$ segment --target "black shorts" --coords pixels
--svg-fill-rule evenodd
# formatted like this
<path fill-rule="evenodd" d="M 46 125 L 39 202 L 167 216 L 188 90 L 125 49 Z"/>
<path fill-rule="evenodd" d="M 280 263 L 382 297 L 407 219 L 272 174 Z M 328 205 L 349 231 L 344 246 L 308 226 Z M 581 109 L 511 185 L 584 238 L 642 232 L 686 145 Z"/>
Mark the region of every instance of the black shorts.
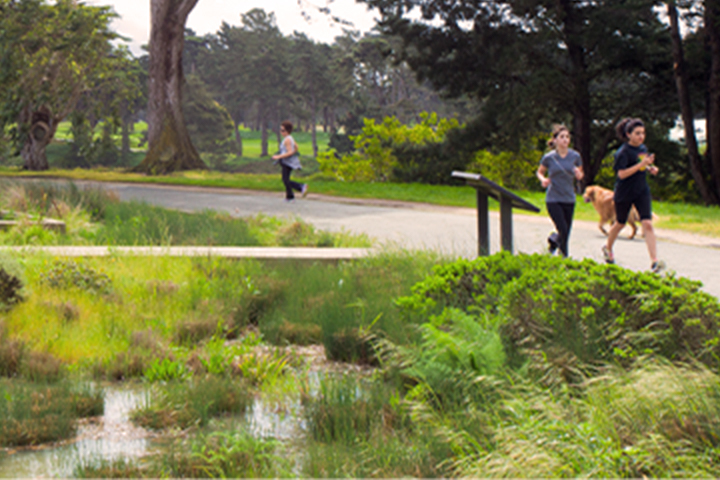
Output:
<path fill-rule="evenodd" d="M 625 202 L 615 202 L 616 219 L 618 223 L 623 224 L 627 223 L 630 210 L 633 205 L 635 206 L 640 216 L 641 220 L 652 220 L 651 197 L 649 192 L 639 196 L 631 201 Z"/>

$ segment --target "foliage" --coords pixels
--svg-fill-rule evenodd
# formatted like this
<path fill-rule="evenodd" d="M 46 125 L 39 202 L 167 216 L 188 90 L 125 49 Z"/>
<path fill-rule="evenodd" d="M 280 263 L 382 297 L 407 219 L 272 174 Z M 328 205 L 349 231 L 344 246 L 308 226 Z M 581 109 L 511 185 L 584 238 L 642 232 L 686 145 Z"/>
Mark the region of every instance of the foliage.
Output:
<path fill-rule="evenodd" d="M 524 139 L 560 120 L 572 126 L 576 147 L 583 159 L 588 182 L 593 183 L 596 172 L 614 142 L 612 128 L 622 116 L 635 116 L 664 122 L 669 130 L 677 116 L 677 108 L 673 103 L 672 60 L 667 25 L 660 21 L 652 0 L 579 2 L 557 2 L 545 0 L 507 0 L 498 2 L 430 0 L 419 2 L 396 0 L 361 0 L 380 14 L 381 33 L 401 38 L 394 54 L 398 60 L 406 62 L 421 80 L 429 81 L 435 90 L 449 97 L 470 96 L 482 104 L 482 111 L 469 125 L 466 139 L 475 150 L 488 149 L 515 151 Z"/>
<path fill-rule="evenodd" d="M 44 156 L 44 147 L 52 138 L 58 123 L 72 111 L 83 92 L 102 79 L 102 72 L 108 70 L 113 61 L 111 41 L 118 37 L 108 29 L 113 15 L 109 7 L 94 7 L 68 0 L 63 0 L 50 4 L 43 0 L 30 0 L 21 2 L 3 2 L 3 13 L 0 19 L 0 60 L 4 66 L 0 81 L 4 96 L 0 101 L 0 127 L 15 123 L 12 133 L 16 145 L 42 144 L 42 159 L 29 150 L 24 152 L 25 166 L 33 170 L 47 169 L 47 162 Z"/>
<path fill-rule="evenodd" d="M 461 453 L 453 460 L 454 476 L 488 478 L 502 477 L 545 478 L 595 476 L 610 478 L 665 477 L 701 477 L 717 475 L 717 423 L 713 419 L 718 407 L 718 376 L 701 367 L 676 365 L 643 358 L 630 372 L 612 367 L 584 386 L 581 392 L 555 394 L 521 380 L 503 384 L 503 398 L 495 404 L 477 405 L 457 416 L 455 421 L 447 417 L 438 420 L 435 431 L 451 444 L 453 450 Z M 485 431 L 472 433 L 468 429 L 474 421 L 486 424 Z"/>
<path fill-rule="evenodd" d="M 388 405 L 392 392 L 380 381 L 370 381 L 347 375 L 337 377 L 329 376 L 321 379 L 318 393 L 313 395 L 306 389 L 302 397 L 305 418 L 307 422 L 309 432 L 316 441 L 327 442 L 336 442 L 349 445 L 369 439 L 375 429 L 379 427 L 391 427 L 384 422 L 396 421 L 402 412 L 398 402 L 394 402 L 394 410 L 385 411 L 386 408 L 393 408 Z"/>
<path fill-rule="evenodd" d="M 407 347 L 397 346 L 387 342 L 381 347 L 386 364 L 395 369 L 412 384 L 421 383 L 428 392 L 432 392 L 432 398 L 444 404 L 451 403 L 462 403 L 461 399 L 467 399 L 471 394 L 465 386 L 474 384 L 474 378 L 500 374 L 505 367 L 506 357 L 497 325 L 490 324 L 489 320 L 475 317 L 456 309 L 447 309 L 420 326 L 421 339 Z"/>
<path fill-rule="evenodd" d="M 250 403 L 251 397 L 249 389 L 241 382 L 209 376 L 208 377 L 178 382 L 172 382 L 164 386 L 152 396 L 149 404 L 133 412 L 132 417 L 133 422 L 144 427 L 157 430 L 172 428 L 185 429 L 194 426 L 201 427 L 207 425 L 211 418 L 224 415 L 243 413 Z"/>
<path fill-rule="evenodd" d="M 476 172 L 504 187 L 515 190 L 536 190 L 540 187 L 535 174 L 544 150 L 543 146 L 545 138 L 541 135 L 522 142 L 517 151 L 505 151 L 494 153 L 489 150 L 481 150 L 476 153 L 474 160 L 468 167 L 469 171 Z"/>
<path fill-rule="evenodd" d="M 26 284 L 21 268 L 17 261 L 4 252 L 0 252 L 0 310 L 9 308 L 24 300 L 24 288 Z"/>
<path fill-rule="evenodd" d="M 460 127 L 459 122 L 454 119 L 439 119 L 436 113 L 420 113 L 421 122 L 412 126 L 404 125 L 395 117 L 385 117 L 379 125 L 374 119 L 365 119 L 363 128 L 361 133 L 353 138 L 355 151 L 351 154 L 340 157 L 332 150 L 323 153 L 318 156 L 318 161 L 322 172 L 344 181 L 391 181 L 393 169 L 398 167 L 398 160 L 393 151 L 394 147 L 405 144 L 420 145 L 442 142 L 447 132 Z"/>
<path fill-rule="evenodd" d="M 158 459 L 159 467 L 165 475 L 175 478 L 263 478 L 289 475 L 289 462 L 278 453 L 280 442 L 272 439 L 258 439 L 246 432 L 215 432 L 208 434 L 201 434 L 189 440 L 179 442 L 162 458 Z"/>
<path fill-rule="evenodd" d="M 175 361 L 168 358 L 161 359 L 155 358 L 145 369 L 142 376 L 149 382 L 164 382 L 182 380 L 189 376 L 190 372 L 184 362 L 180 361 Z"/>
<path fill-rule="evenodd" d="M 112 283 L 107 274 L 99 272 L 88 266 L 71 260 L 66 261 L 57 261 L 51 269 L 42 275 L 41 281 L 55 288 L 65 289 L 70 288 L 75 288 L 94 293 L 107 294 L 112 291 Z"/>
<path fill-rule="evenodd" d="M 195 75 L 187 75 L 183 99 L 183 113 L 185 117 L 188 130 L 193 143 L 199 152 L 230 153 L 234 144 L 234 123 L 227 110 L 217 102 L 212 99 L 201 79 Z"/>
<path fill-rule="evenodd" d="M 720 306 L 716 298 L 699 290 L 699 283 L 672 275 L 662 277 L 649 273 L 637 273 L 614 266 L 600 265 L 591 260 L 577 261 L 538 255 L 511 255 L 504 252 L 472 261 L 462 260 L 436 268 L 434 274 L 413 288 L 413 295 L 399 299 L 398 303 L 410 317 L 441 311 L 446 307 L 456 307 L 470 312 L 483 311 L 497 317 L 510 364 L 516 367 L 531 359 L 531 367 L 549 382 L 577 382 L 599 364 L 618 362 L 629 366 L 638 356 L 652 353 L 674 360 L 699 360 L 713 367 L 717 366 L 718 350 L 717 323 L 720 318 Z"/>
<path fill-rule="evenodd" d="M 71 437 L 76 433 L 75 419 L 81 416 L 102 412 L 102 394 L 92 393 L 83 388 L 79 389 L 66 382 L 55 384 L 34 384 L 21 381 L 0 380 L 0 446 L 25 446 L 57 441 Z"/>

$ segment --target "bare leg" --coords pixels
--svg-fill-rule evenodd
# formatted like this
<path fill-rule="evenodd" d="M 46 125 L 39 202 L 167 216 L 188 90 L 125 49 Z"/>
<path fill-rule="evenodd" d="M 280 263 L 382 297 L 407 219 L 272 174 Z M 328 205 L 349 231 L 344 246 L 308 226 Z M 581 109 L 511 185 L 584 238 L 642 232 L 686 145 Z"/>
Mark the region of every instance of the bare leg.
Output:
<path fill-rule="evenodd" d="M 651 263 L 655 263 L 657 260 L 657 252 L 656 237 L 652 223 L 652 220 L 642 220 L 642 226 L 649 255 L 651 259 Z"/>
<path fill-rule="evenodd" d="M 621 224 L 616 221 L 612 225 L 609 231 L 606 246 L 607 250 L 612 253 L 614 244 L 620 232 L 625 226 L 625 224 Z"/>

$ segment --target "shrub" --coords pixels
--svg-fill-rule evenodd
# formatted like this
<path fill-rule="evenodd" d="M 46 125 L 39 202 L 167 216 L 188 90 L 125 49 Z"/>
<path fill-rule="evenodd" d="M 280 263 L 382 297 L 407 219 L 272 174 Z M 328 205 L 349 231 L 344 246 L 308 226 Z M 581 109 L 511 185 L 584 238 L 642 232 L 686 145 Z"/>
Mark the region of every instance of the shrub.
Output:
<path fill-rule="evenodd" d="M 112 290 L 111 280 L 106 274 L 98 272 L 90 267 L 71 260 L 56 262 L 52 268 L 41 276 L 41 281 L 55 288 L 75 288 L 94 293 L 109 294 Z"/>
<path fill-rule="evenodd" d="M 392 179 L 393 170 L 398 166 L 398 161 L 392 149 L 403 144 L 421 145 L 442 142 L 447 132 L 460 126 L 456 119 L 439 119 L 435 113 L 425 113 L 420 114 L 422 121 L 414 126 L 403 125 L 396 117 L 385 117 L 379 125 L 371 118 L 364 119 L 364 126 L 360 134 L 353 137 L 355 152 L 339 157 L 334 150 L 318 154 L 318 160 L 322 173 L 334 176 L 338 179 L 348 181 L 388 181 Z"/>
<path fill-rule="evenodd" d="M 25 281 L 19 264 L 6 253 L 0 251 L 0 310 L 10 308 L 20 302 L 24 299 L 23 292 Z"/>
<path fill-rule="evenodd" d="M 447 307 L 455 307 L 467 311 L 485 311 L 498 317 L 502 337 L 512 365 L 519 366 L 530 358 L 535 360 L 534 366 L 551 377 L 575 381 L 582 377 L 583 369 L 608 362 L 619 362 L 626 365 L 640 355 L 657 354 L 673 360 L 698 359 L 714 368 L 718 366 L 720 355 L 720 337 L 718 333 L 720 306 L 716 298 L 699 290 L 700 283 L 671 275 L 664 277 L 649 273 L 637 273 L 614 266 L 601 265 L 591 260 L 576 261 L 540 255 L 513 255 L 503 253 L 474 260 L 462 260 L 436 268 L 434 274 L 416 285 L 411 296 L 400 298 L 398 303 L 408 317 L 435 315 Z"/>

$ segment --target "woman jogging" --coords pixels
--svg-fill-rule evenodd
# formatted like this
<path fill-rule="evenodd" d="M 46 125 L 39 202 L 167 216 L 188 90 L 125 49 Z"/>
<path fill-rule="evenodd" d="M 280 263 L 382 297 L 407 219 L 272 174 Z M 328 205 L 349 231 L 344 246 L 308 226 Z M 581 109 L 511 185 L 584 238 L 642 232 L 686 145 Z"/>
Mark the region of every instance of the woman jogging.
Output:
<path fill-rule="evenodd" d="M 609 231 L 606 245 L 602 249 L 605 262 L 611 264 L 615 263 L 613 251 L 613 246 L 621 230 L 626 224 L 630 210 L 634 204 L 639 213 L 645 240 L 651 261 L 651 270 L 657 274 L 665 268 L 664 262 L 657 259 L 656 237 L 653 228 L 650 190 L 647 182 L 646 173 L 657 175 L 658 169 L 654 164 L 655 158 L 654 154 L 650 154 L 644 144 L 645 136 L 645 129 L 642 120 L 635 118 L 625 118 L 619 122 L 616 128 L 617 135 L 624 143 L 615 154 L 614 169 L 617 175 L 614 193 L 616 220 Z"/>
<path fill-rule="evenodd" d="M 555 125 L 548 145 L 554 149 L 543 156 L 536 174 L 541 183 L 542 187 L 547 189 L 546 196 L 546 202 L 547 210 L 556 228 L 556 232 L 552 233 L 548 239 L 550 254 L 554 253 L 559 248 L 564 257 L 568 257 L 568 247 L 574 212 L 576 198 L 574 186 L 575 179 L 581 180 L 584 176 L 580 154 L 576 151 L 569 148 L 570 140 L 570 131 L 563 125 Z"/>
<path fill-rule="evenodd" d="M 308 188 L 308 184 L 303 184 L 290 180 L 290 176 L 293 170 L 302 168 L 300 163 L 297 145 L 291 135 L 293 128 L 292 122 L 287 121 L 281 122 L 280 131 L 283 139 L 280 145 L 280 153 L 273 156 L 273 160 L 280 163 L 282 170 L 282 180 L 286 189 L 286 195 L 285 202 L 292 202 L 294 199 L 294 191 L 299 191 L 304 198 L 307 194 Z"/>

